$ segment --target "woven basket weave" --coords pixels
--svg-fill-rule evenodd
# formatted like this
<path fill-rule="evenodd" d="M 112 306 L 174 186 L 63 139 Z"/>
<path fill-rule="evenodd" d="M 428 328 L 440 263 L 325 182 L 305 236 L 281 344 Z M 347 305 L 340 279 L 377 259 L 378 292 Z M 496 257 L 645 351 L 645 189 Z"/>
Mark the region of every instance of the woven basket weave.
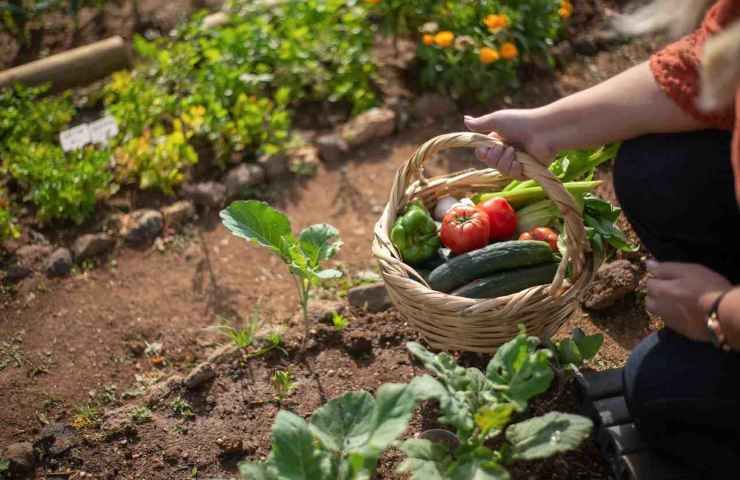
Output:
<path fill-rule="evenodd" d="M 553 335 L 574 312 L 580 295 L 593 277 L 595 261 L 586 234 L 582 218 L 571 196 L 556 177 L 543 165 L 525 153 L 517 152 L 517 159 L 521 162 L 525 177 L 536 180 L 561 211 L 564 221 L 566 251 L 552 284 L 533 287 L 508 296 L 491 299 L 473 299 L 455 296 L 432 290 L 413 268 L 406 265 L 390 240 L 390 232 L 399 213 L 413 200 L 421 199 L 428 208 L 432 208 L 438 198 L 448 195 L 459 198 L 475 193 L 497 191 L 505 187 L 511 180 L 493 169 L 469 170 L 428 179 L 423 177 L 423 164 L 442 150 L 463 147 L 470 148 L 492 146 L 501 142 L 488 136 L 467 132 L 440 135 L 424 143 L 397 172 L 385 209 L 375 226 L 373 253 L 380 265 L 380 270 L 392 302 L 405 318 L 413 324 L 432 347 L 444 350 L 457 350 L 491 353 L 518 333 L 518 325 L 524 324 L 531 335 Z M 569 278 L 564 278 L 568 264 L 570 268 Z"/>

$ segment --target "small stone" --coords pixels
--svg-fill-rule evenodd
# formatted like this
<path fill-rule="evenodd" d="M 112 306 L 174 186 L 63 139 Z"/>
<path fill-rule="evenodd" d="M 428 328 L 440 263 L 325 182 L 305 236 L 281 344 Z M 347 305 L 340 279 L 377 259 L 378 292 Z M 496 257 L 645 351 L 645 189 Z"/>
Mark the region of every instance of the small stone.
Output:
<path fill-rule="evenodd" d="M 79 262 L 105 254 L 111 251 L 115 245 L 115 240 L 110 236 L 104 233 L 97 234 L 86 234 L 79 237 L 77 239 L 72 246 L 72 252 L 76 261 Z"/>
<path fill-rule="evenodd" d="M 618 260 L 602 266 L 597 273 L 594 280 L 584 295 L 583 305 L 588 309 L 597 311 L 606 309 L 612 306 L 627 295 L 633 292 L 638 288 L 639 282 L 639 273 L 636 266 L 626 260 Z"/>
<path fill-rule="evenodd" d="M 374 139 L 384 138 L 390 135 L 395 131 L 396 121 L 396 115 L 393 110 L 385 108 L 373 108 L 359 115 L 343 126 L 341 130 L 341 135 L 350 147 L 355 147 L 366 143 Z"/>
<path fill-rule="evenodd" d="M 261 166 L 264 171 L 265 177 L 268 181 L 273 181 L 287 176 L 290 172 L 289 158 L 286 154 L 282 153 L 281 154 L 271 155 L 263 155 L 258 160 L 258 165 Z"/>
<path fill-rule="evenodd" d="M 71 426 L 65 423 L 58 422 L 47 425 L 41 430 L 35 441 L 37 447 L 46 452 L 49 456 L 56 457 L 61 455 L 80 444 L 81 440 L 76 430 Z"/>
<path fill-rule="evenodd" d="M 412 113 L 415 118 L 424 120 L 449 116 L 457 114 L 457 107 L 454 101 L 450 98 L 446 96 L 434 93 L 425 93 L 416 100 L 412 107 Z"/>
<path fill-rule="evenodd" d="M 167 463 L 173 465 L 177 464 L 180 459 L 180 448 L 176 446 L 168 446 L 163 452 L 163 460 Z"/>
<path fill-rule="evenodd" d="M 216 376 L 216 373 L 212 366 L 208 363 L 202 363 L 193 369 L 185 378 L 183 382 L 186 388 L 191 389 L 197 388 L 206 382 L 212 379 Z"/>
<path fill-rule="evenodd" d="M 319 152 L 320 159 L 325 162 L 332 163 L 338 163 L 345 159 L 349 150 L 349 147 L 339 134 L 326 134 L 318 138 L 316 142 Z"/>
<path fill-rule="evenodd" d="M 33 446 L 30 442 L 19 442 L 8 445 L 0 457 L 6 459 L 10 464 L 9 466 L 10 472 L 20 478 L 33 471 L 35 464 L 35 458 Z"/>
<path fill-rule="evenodd" d="M 133 340 L 127 343 L 127 347 L 130 353 L 135 357 L 139 357 L 143 355 L 146 349 L 146 342 L 139 340 Z"/>
<path fill-rule="evenodd" d="M 354 331 L 346 335 L 345 343 L 347 351 L 352 355 L 357 356 L 367 355 L 372 352 L 372 342 L 367 333 L 358 331 Z"/>
<path fill-rule="evenodd" d="M 71 270 L 73 263 L 71 252 L 66 248 L 59 248 L 50 255 L 45 264 L 45 271 L 49 277 L 59 277 L 67 275 Z"/>
<path fill-rule="evenodd" d="M 371 313 L 376 313 L 384 311 L 391 307 L 391 303 L 390 298 L 383 282 L 380 282 L 372 284 L 355 287 L 349 290 L 347 297 L 350 305 L 356 308 L 364 309 Z"/>
<path fill-rule="evenodd" d="M 224 438 L 219 438 L 215 441 L 220 450 L 220 454 L 225 456 L 236 455 L 240 455 L 245 453 L 245 449 L 242 438 L 237 437 L 228 437 Z"/>
<path fill-rule="evenodd" d="M 245 196 L 245 192 L 250 188 L 260 184 L 265 181 L 265 171 L 260 165 L 254 164 L 241 164 L 230 170 L 224 180 L 227 199 L 234 199 Z"/>
<path fill-rule="evenodd" d="M 182 200 L 176 202 L 161 209 L 164 223 L 167 227 L 176 228 L 193 218 L 195 214 L 195 210 L 193 202 L 186 200 Z"/>
<path fill-rule="evenodd" d="M 127 243 L 134 245 L 142 245 L 152 242 L 161 233 L 163 226 L 163 216 L 159 211 L 151 209 L 143 209 L 134 211 L 123 219 L 123 224 L 120 233 Z"/>
<path fill-rule="evenodd" d="M 33 245 L 24 245 L 15 251 L 16 264 L 21 268 L 26 269 L 30 272 L 33 271 L 41 271 L 47 258 L 53 253 L 53 246 L 45 244 L 35 244 Z"/>
<path fill-rule="evenodd" d="M 213 181 L 184 185 L 182 189 L 183 195 L 191 200 L 197 205 L 212 208 L 219 208 L 224 204 L 226 192 L 226 188 L 223 184 Z"/>

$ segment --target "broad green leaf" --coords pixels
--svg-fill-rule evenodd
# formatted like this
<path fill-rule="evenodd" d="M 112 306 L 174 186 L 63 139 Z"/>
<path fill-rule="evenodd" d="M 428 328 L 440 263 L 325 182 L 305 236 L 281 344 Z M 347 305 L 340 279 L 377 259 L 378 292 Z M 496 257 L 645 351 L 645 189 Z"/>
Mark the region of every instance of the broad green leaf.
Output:
<path fill-rule="evenodd" d="M 369 393 L 362 391 L 360 392 L 351 392 L 331 400 L 314 412 L 310 419 L 310 430 L 323 443 L 326 448 L 336 451 L 350 450 L 359 446 L 367 440 L 371 426 L 371 417 L 375 408 L 375 401 Z"/>
<path fill-rule="evenodd" d="M 291 230 L 290 222 L 287 216 L 264 202 L 253 200 L 234 202 L 227 208 L 220 212 L 220 216 L 225 227 L 233 234 L 249 241 L 253 241 L 272 250 L 279 255 L 287 262 L 290 257 L 288 250 L 289 246 L 295 243 Z"/>
<path fill-rule="evenodd" d="M 572 335 L 573 339 L 577 346 L 584 360 L 589 360 L 595 357 L 603 344 L 604 338 L 602 334 L 586 335 L 580 328 L 576 328 Z"/>
<path fill-rule="evenodd" d="M 558 343 L 557 348 L 559 361 L 563 365 L 571 364 L 579 367 L 583 361 L 583 356 L 577 344 L 571 339 L 565 339 Z"/>
<path fill-rule="evenodd" d="M 401 445 L 401 449 L 407 457 L 397 468 L 397 472 L 402 473 L 412 473 L 412 480 L 447 480 L 446 472 L 452 461 L 446 446 L 435 443 L 425 439 L 408 439 Z"/>
<path fill-rule="evenodd" d="M 507 470 L 493 461 L 492 459 L 479 456 L 471 456 L 470 457 L 459 459 L 450 470 L 447 478 L 463 480 L 509 480 L 510 476 Z"/>
<path fill-rule="evenodd" d="M 477 411 L 475 418 L 476 425 L 481 431 L 483 436 L 495 435 L 509 423 L 511 416 L 515 410 L 513 405 L 505 403 L 492 406 L 485 406 Z"/>
<path fill-rule="evenodd" d="M 311 266 L 317 267 L 320 261 L 328 260 L 337 254 L 342 245 L 342 241 L 336 240 L 340 234 L 335 227 L 327 224 L 315 224 L 304 229 L 300 232 L 299 239 L 299 244 L 308 259 Z"/>
<path fill-rule="evenodd" d="M 280 479 L 297 480 L 332 480 L 332 470 L 329 456 L 315 447 L 314 440 L 308 425 L 302 418 L 290 412 L 282 410 L 278 413 L 272 432 L 272 459 L 271 464 L 275 466 Z"/>
<path fill-rule="evenodd" d="M 245 480 L 277 480 L 278 477 L 275 473 L 270 471 L 268 464 L 264 462 L 254 463 L 243 462 L 239 464 L 239 470 L 241 478 Z"/>
<path fill-rule="evenodd" d="M 376 394 L 376 406 L 372 421 L 372 427 L 368 441 L 369 452 L 377 452 L 378 455 L 402 434 L 406 429 L 417 404 L 416 387 L 408 384 L 382 384 Z"/>
<path fill-rule="evenodd" d="M 342 458 L 347 458 L 351 466 L 352 478 L 368 478 L 374 472 L 379 455 L 405 431 L 417 403 L 417 387 L 409 384 L 384 384 L 378 389 L 375 400 L 366 392 L 351 392 L 329 402 L 314 413 L 310 420 L 310 429 L 322 443 L 327 448 L 339 453 Z M 346 468 L 345 463 L 340 468 Z"/>
<path fill-rule="evenodd" d="M 516 460 L 529 460 L 545 458 L 555 454 L 577 448 L 583 440 L 589 436 L 593 425 L 590 419 L 577 415 L 555 412 L 551 412 L 545 415 L 532 418 L 508 427 L 506 431 L 506 437 L 511 444 L 511 459 Z"/>
<path fill-rule="evenodd" d="M 505 397 L 509 398 L 519 411 L 526 409 L 527 401 L 532 398 L 547 391 L 551 384 L 554 374 L 549 364 L 551 353 L 547 350 L 536 350 L 525 334 L 520 334 L 499 348 L 487 368 L 486 376 L 494 383 L 509 387 L 504 392 Z"/>

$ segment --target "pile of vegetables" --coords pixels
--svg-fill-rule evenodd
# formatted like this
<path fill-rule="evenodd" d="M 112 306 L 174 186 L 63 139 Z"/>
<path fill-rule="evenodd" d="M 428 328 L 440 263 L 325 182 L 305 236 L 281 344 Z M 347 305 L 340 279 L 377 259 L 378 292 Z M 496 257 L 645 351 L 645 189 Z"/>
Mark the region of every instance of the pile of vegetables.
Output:
<path fill-rule="evenodd" d="M 412 202 L 397 220 L 391 232 L 391 239 L 404 261 L 414 267 L 433 290 L 470 298 L 494 298 L 511 294 L 531 287 L 550 283 L 554 277 L 564 249 L 562 216 L 556 205 L 534 180 L 512 182 L 500 191 L 475 195 L 470 199 L 440 198 L 430 213 L 420 201 Z M 621 210 L 591 193 L 601 182 L 592 179 L 597 166 L 615 157 L 619 145 L 610 145 L 594 150 L 563 151 L 549 167 L 573 197 L 581 210 L 589 239 L 596 253 L 604 256 L 609 248 L 625 251 L 634 250 L 616 224 Z"/>

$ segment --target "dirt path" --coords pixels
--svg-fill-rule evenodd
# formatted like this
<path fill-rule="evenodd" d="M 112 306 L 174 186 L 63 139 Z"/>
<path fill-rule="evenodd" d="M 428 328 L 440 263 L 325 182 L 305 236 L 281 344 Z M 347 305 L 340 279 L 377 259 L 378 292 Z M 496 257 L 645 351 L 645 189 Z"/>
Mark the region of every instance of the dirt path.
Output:
<path fill-rule="evenodd" d="M 164 252 L 121 250 L 106 265 L 58 282 L 42 279 L 25 282 L 16 296 L 0 302 L 0 405 L 6 406 L 0 412 L 0 445 L 32 438 L 47 421 L 70 420 L 82 405 L 118 398 L 138 381 L 189 369 L 221 339 L 205 329 L 222 319 L 246 318 L 259 301 L 263 320 L 285 326 L 297 307 L 294 288 L 283 265 L 276 258 L 231 236 L 213 219 L 203 219 L 189 235 L 182 236 Z M 336 165 L 322 165 L 315 178 L 273 186 L 271 195 L 277 198 L 276 206 L 285 210 L 294 221 L 294 230 L 319 221 L 331 223 L 339 228 L 345 245 L 338 258 L 351 272 L 373 267 L 370 250 L 373 226 L 386 199 L 387 192 L 395 171 L 422 141 L 440 133 L 461 129 L 460 118 L 443 123 L 415 127 L 380 143 L 350 154 L 344 169 Z M 629 45 L 587 59 L 579 58 L 555 78 L 527 85 L 516 99 L 502 99 L 498 104 L 536 105 L 602 80 L 647 56 L 648 46 Z M 580 317 L 573 321 L 589 332 L 604 331 L 608 343 L 596 362 L 597 369 L 621 363 L 637 340 L 649 332 L 650 324 L 639 304 L 631 301 L 598 318 Z M 473 155 L 458 152 L 440 157 L 430 168 L 432 174 L 468 167 Z M 156 350 L 161 342 L 162 354 L 153 361 L 141 352 L 148 347 Z"/>

